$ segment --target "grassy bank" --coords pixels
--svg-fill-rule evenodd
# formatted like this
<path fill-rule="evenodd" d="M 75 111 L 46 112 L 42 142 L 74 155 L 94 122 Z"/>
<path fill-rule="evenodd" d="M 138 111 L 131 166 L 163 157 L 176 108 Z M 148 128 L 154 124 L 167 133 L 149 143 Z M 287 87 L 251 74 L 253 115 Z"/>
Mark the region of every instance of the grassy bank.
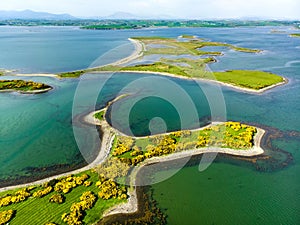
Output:
<path fill-rule="evenodd" d="M 259 90 L 282 82 L 285 80 L 278 75 L 262 71 L 236 70 L 231 70 L 223 72 L 210 72 L 206 70 L 206 64 L 216 62 L 216 60 L 213 56 L 218 56 L 222 55 L 222 52 L 210 51 L 202 51 L 202 47 L 226 47 L 235 51 L 239 51 L 247 53 L 259 53 L 261 50 L 240 47 L 225 43 L 204 41 L 202 39 L 189 35 L 183 35 L 179 37 L 186 39 L 184 42 L 174 38 L 156 37 L 137 37 L 131 38 L 141 42 L 145 47 L 143 51 L 143 55 L 172 55 L 176 56 L 185 55 L 176 59 L 164 58 L 159 58 L 156 62 L 148 64 L 139 64 L 131 66 L 121 65 L 110 65 L 96 68 L 61 74 L 59 76 L 68 77 L 77 77 L 86 72 L 108 71 L 145 72 L 164 73 L 192 78 L 197 78 L 213 80 L 239 87 L 255 90 Z M 201 58 L 195 59 L 188 57 L 191 56 L 202 56 Z"/>
<path fill-rule="evenodd" d="M 236 70 L 230 70 L 232 71 L 218 72 L 214 72 L 214 75 L 218 81 L 230 84 L 239 86 L 244 88 L 248 88 L 256 90 L 259 90 L 272 85 L 280 83 L 284 81 L 283 78 L 275 74 L 270 73 L 261 71 Z"/>
<path fill-rule="evenodd" d="M 93 224 L 100 220 L 104 212 L 111 207 L 126 201 L 128 189 L 124 186 L 115 182 L 116 181 L 123 182 L 131 171 L 131 166 L 139 166 L 140 163 L 151 158 L 188 150 L 205 148 L 209 146 L 217 146 L 223 148 L 230 148 L 236 151 L 251 149 L 254 145 L 254 137 L 257 131 L 255 127 L 250 126 L 236 122 L 227 122 L 223 124 L 210 126 L 204 129 L 191 131 L 187 130 L 140 138 L 134 138 L 126 136 L 116 136 L 109 156 L 102 164 L 98 165 L 95 169 L 79 173 L 75 175 L 52 180 L 42 185 L 29 187 L 21 189 L 3 192 L 0 196 L 0 216 L 10 215 L 8 222 L 12 225 L 26 224 L 31 225 L 43 225 L 48 223 L 57 224 Z M 103 111 L 100 111 L 94 116 L 103 120 Z M 149 217 L 145 217 L 145 219 L 160 217 L 162 213 L 154 214 Z"/>
<path fill-rule="evenodd" d="M 16 91 L 29 92 L 46 90 L 51 88 L 51 86 L 41 83 L 33 82 L 33 81 L 15 80 L 0 80 L 0 90 L 4 91 L 7 90 L 12 90 Z"/>
<path fill-rule="evenodd" d="M 300 38 L 300 33 L 293 33 L 295 34 L 290 34 L 291 37 L 296 37 Z"/>
<path fill-rule="evenodd" d="M 145 138 L 134 138 L 119 136 L 115 138 L 111 153 L 111 156 L 116 158 L 122 162 L 131 165 L 136 165 L 150 158 L 170 154 L 176 152 L 180 152 L 185 150 L 189 150 L 205 148 L 209 146 L 213 146 L 238 150 L 244 150 L 251 149 L 254 145 L 254 137 L 257 131 L 255 127 L 250 126 L 236 122 L 227 122 L 223 124 L 211 126 L 199 131 L 189 131 L 189 130 L 173 132 L 169 134 L 156 135 Z"/>

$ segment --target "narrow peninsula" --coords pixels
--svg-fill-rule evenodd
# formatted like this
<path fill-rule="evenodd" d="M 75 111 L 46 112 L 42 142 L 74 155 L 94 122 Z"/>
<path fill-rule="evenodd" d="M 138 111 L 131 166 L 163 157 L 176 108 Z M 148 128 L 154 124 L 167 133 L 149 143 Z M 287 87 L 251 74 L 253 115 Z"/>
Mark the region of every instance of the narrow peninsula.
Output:
<path fill-rule="evenodd" d="M 226 43 L 205 41 L 194 36 L 181 35 L 178 39 L 155 37 L 136 37 L 131 39 L 139 41 L 143 48 L 143 56 L 154 55 L 159 56 L 157 62 L 151 63 L 135 63 L 132 65 L 110 65 L 99 68 L 98 71 L 134 72 L 151 73 L 169 76 L 172 76 L 189 79 L 193 79 L 208 80 L 249 92 L 259 93 L 279 85 L 286 83 L 285 78 L 268 72 L 254 70 L 232 70 L 216 72 L 207 71 L 206 64 L 218 62 L 217 61 L 214 56 L 221 56 L 224 54 L 220 51 L 207 51 L 211 47 L 219 47 L 228 48 L 234 51 L 249 53 L 258 53 L 263 52 L 260 50 L 234 46 Z M 207 49 L 204 52 L 203 48 Z"/>
<path fill-rule="evenodd" d="M 81 76 L 85 73 L 114 72 L 119 72 L 149 73 L 175 77 L 179 78 L 201 80 L 214 82 L 247 92 L 260 93 L 272 88 L 287 83 L 286 79 L 278 75 L 263 71 L 253 70 L 243 70 L 211 71 L 207 70 L 208 64 L 217 62 L 216 56 L 222 57 L 223 51 L 216 51 L 216 49 L 226 48 L 234 51 L 246 53 L 261 53 L 263 50 L 245 48 L 226 43 L 206 41 L 196 36 L 188 35 L 182 35 L 177 38 L 151 37 L 134 37 L 129 39 L 135 45 L 136 51 L 130 56 L 120 61 L 99 67 L 82 70 L 67 72 L 58 74 L 58 76 L 64 78 L 68 77 L 72 78 Z M 157 60 L 150 63 L 144 63 L 145 57 L 154 56 Z M 208 49 L 213 49 L 213 51 L 208 51 Z"/>
<path fill-rule="evenodd" d="M 122 213 L 134 213 L 138 207 L 136 188 L 136 174 L 144 167 L 150 164 L 173 160 L 211 152 L 248 157 L 262 154 L 264 150 L 260 147 L 260 140 L 264 134 L 264 130 L 249 125 L 231 121 L 211 124 L 205 127 L 193 130 L 181 130 L 168 133 L 142 137 L 135 137 L 127 136 L 110 126 L 106 120 L 106 108 L 89 114 L 83 119 L 87 122 L 99 126 L 103 133 L 101 147 L 99 153 L 101 161 L 96 164 L 94 162 L 82 169 L 28 184 L 5 188 L 1 188 L 0 203 L 0 223 L 20 224 L 94 224 L 110 215 Z M 145 219 L 155 221 L 163 217 L 159 210 L 151 214 Z M 32 215 L 36 208 L 39 208 L 39 213 Z M 47 210 L 51 209 L 51 213 Z"/>

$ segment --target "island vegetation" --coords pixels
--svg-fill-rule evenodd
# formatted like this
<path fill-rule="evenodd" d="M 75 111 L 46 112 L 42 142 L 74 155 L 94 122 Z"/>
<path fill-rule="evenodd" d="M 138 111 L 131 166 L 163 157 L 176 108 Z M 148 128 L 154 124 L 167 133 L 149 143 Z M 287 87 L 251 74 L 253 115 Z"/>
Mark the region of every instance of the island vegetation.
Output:
<path fill-rule="evenodd" d="M 256 90 L 260 90 L 264 88 L 269 87 L 276 84 L 284 82 L 283 78 L 277 75 L 268 72 L 260 71 L 238 70 L 228 70 L 230 71 L 220 72 L 215 72 L 213 73 L 217 81 L 223 82 L 226 83 Z"/>
<path fill-rule="evenodd" d="M 143 55 L 159 55 L 163 56 L 157 62 L 144 64 L 143 63 L 139 63 L 132 66 L 110 65 L 99 68 L 98 71 L 149 72 L 179 76 L 190 78 L 198 78 L 212 80 L 231 85 L 248 89 L 249 90 L 261 90 L 270 86 L 285 82 L 283 77 L 267 72 L 262 71 L 240 70 L 233 70 L 217 72 L 208 72 L 205 64 L 217 62 L 213 56 L 218 56 L 222 55 L 222 52 L 214 51 L 202 51 L 201 49 L 205 47 L 225 47 L 237 51 L 248 53 L 258 53 L 262 50 L 239 47 L 225 43 L 204 41 L 193 36 L 193 39 L 188 38 L 188 41 L 181 41 L 177 39 L 157 37 L 137 37 L 132 38 L 141 42 L 144 46 Z M 176 59 L 167 58 L 166 55 L 177 55 Z M 196 59 L 188 56 L 202 56 Z"/>
<path fill-rule="evenodd" d="M 292 37 L 296 37 L 300 38 L 300 33 L 294 33 L 289 35 Z"/>
<path fill-rule="evenodd" d="M 127 188 L 118 184 L 111 180 L 104 179 L 100 179 L 99 175 L 93 169 L 73 176 L 69 176 L 47 182 L 42 185 L 32 186 L 18 190 L 8 191 L 1 193 L 0 202 L 0 224 L 5 224 L 10 221 L 10 224 L 66 224 L 70 225 L 87 224 L 92 224 L 99 221 L 103 212 L 114 205 L 119 204 L 126 201 L 127 195 L 126 196 Z"/>
<path fill-rule="evenodd" d="M 103 30 L 128 29 L 158 28 L 161 27 L 209 27 L 213 28 L 224 27 L 242 27 L 265 26 L 288 26 L 299 27 L 300 22 L 296 20 L 292 21 L 293 20 L 259 20 L 261 21 L 255 20 L 162 20 L 156 20 L 150 19 L 146 20 L 110 19 L 83 19 L 61 20 L 32 19 L 7 19 L 3 20 L 0 20 L 0 26 L 78 26 L 84 29 L 99 29 Z"/>
<path fill-rule="evenodd" d="M 279 21 L 275 20 L 263 21 L 238 20 L 104 20 L 102 21 L 98 21 L 86 26 L 81 27 L 84 29 L 109 30 L 128 29 L 134 29 L 153 28 L 166 27 L 170 28 L 179 27 L 177 28 L 184 27 L 208 27 L 212 28 L 225 27 L 232 27 L 267 26 L 295 26 L 295 27 L 299 25 L 299 21 Z"/>
<path fill-rule="evenodd" d="M 34 81 L 16 80 L 0 80 L 0 91 L 16 91 L 24 93 L 40 93 L 48 91 L 53 88 L 50 86 L 42 83 L 32 82 Z"/>
<path fill-rule="evenodd" d="M 187 130 L 172 132 L 170 134 L 153 136 L 144 138 L 135 138 L 120 136 L 116 136 L 112 147 L 111 156 L 130 166 L 133 165 L 137 165 L 147 159 L 160 156 L 171 154 L 175 152 L 180 152 L 182 151 L 203 148 L 210 146 L 235 149 L 237 150 L 242 149 L 249 149 L 253 147 L 254 143 L 254 137 L 257 131 L 255 127 L 250 126 L 236 122 L 228 122 L 218 125 L 214 125 L 199 131 L 193 131 Z"/>
<path fill-rule="evenodd" d="M 105 114 L 105 110 L 102 110 L 94 114 L 94 117 L 100 121 L 104 120 L 105 118 L 104 119 Z"/>
<path fill-rule="evenodd" d="M 67 72 L 59 73 L 58 76 L 62 78 L 75 78 L 79 77 L 85 73 L 90 71 L 88 70 L 77 70 L 79 71 L 75 71 Z"/>
<path fill-rule="evenodd" d="M 257 132 L 257 128 L 237 122 L 227 122 L 208 126 L 202 129 L 176 131 L 169 133 L 137 138 L 121 135 L 116 132 L 112 138 L 112 145 L 110 149 L 109 154 L 103 162 L 92 169 L 76 174 L 49 180 L 41 185 L 33 185 L 18 189 L 2 192 L 0 198 L 0 224 L 35 224 L 66 224 L 70 225 L 93 224 L 103 219 L 103 215 L 109 208 L 126 202 L 130 192 L 134 188 L 126 185 L 127 179 L 133 179 L 131 173 L 133 167 L 139 167 L 149 159 L 161 157 L 175 153 L 197 149 L 205 149 L 209 146 L 214 146 L 220 148 L 229 148 L 235 151 L 246 150 L 251 150 L 255 144 L 254 139 Z M 152 224 L 151 221 L 161 221 L 157 224 L 165 224 L 166 218 L 158 208 L 153 204 L 147 203 L 146 212 L 142 217 L 128 220 L 128 224 Z M 106 124 L 105 115 L 106 109 L 94 113 L 94 117 L 99 119 L 101 125 Z"/>

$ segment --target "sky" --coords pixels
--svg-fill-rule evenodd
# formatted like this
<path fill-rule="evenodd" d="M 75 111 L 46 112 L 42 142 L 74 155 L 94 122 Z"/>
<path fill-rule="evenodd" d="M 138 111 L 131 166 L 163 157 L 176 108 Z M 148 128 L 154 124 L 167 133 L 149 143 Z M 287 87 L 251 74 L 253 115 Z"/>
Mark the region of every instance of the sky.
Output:
<path fill-rule="evenodd" d="M 169 16 L 173 18 L 192 19 L 202 19 L 213 18 L 217 19 L 224 18 L 258 18 L 281 19 L 300 19 L 300 0 L 49 0 L 0 0 L 0 10 L 23 10 L 28 9 L 36 11 L 40 11 L 54 13 L 67 13 L 79 17 L 91 17 L 96 16 L 101 17 L 110 15 L 117 12 L 126 12 L 141 16 Z"/>

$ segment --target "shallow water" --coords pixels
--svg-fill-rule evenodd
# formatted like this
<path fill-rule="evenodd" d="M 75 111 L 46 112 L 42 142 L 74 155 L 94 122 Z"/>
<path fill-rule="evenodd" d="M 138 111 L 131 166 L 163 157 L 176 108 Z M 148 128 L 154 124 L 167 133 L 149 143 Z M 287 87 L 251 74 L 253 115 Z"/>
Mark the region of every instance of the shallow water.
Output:
<path fill-rule="evenodd" d="M 181 127 L 194 127 L 206 122 L 211 112 L 203 92 L 211 84 L 197 82 L 171 78 L 165 78 L 174 89 L 166 89 L 165 97 L 176 96 L 175 84 L 185 93 L 184 97 L 177 98 L 175 104 L 157 97 L 159 86 L 154 84 L 157 76 L 136 74 L 90 74 L 81 79 L 57 79 L 45 77 L 24 78 L 44 82 L 55 87 L 53 91 L 39 95 L 23 95 L 12 93 L 0 93 L 0 179 L 40 176 L 45 175 L 44 167 L 48 168 L 47 174 L 85 163 L 74 137 L 72 121 L 72 105 L 76 102 L 76 114 L 91 112 L 95 102 L 92 90 L 101 90 L 96 106 L 103 106 L 106 102 L 123 93 L 131 93 L 133 98 L 126 98 L 113 105 L 117 109 L 110 115 L 115 125 L 124 132 L 131 132 L 136 135 L 143 135 L 152 132 L 148 125 L 155 116 L 165 118 L 165 123 L 160 124 L 162 129 L 171 130 Z M 224 50 L 224 56 L 218 58 L 218 63 L 209 65 L 212 70 L 243 69 L 260 69 L 282 75 L 288 79 L 289 83 L 260 95 L 244 93 L 222 86 L 222 93 L 226 107 L 226 119 L 247 122 L 275 128 L 284 131 L 295 131 L 298 135 L 300 124 L 299 116 L 300 108 L 299 98 L 300 94 L 300 55 L 299 51 L 300 39 L 290 37 L 286 34 L 269 34 L 273 27 L 256 28 L 214 29 L 152 29 L 132 31 L 83 31 L 76 28 L 32 28 L 0 27 L 0 51 L 5 53 L 0 56 L 0 68 L 17 69 L 23 72 L 47 72 L 51 73 L 88 67 L 100 56 L 104 55 L 96 64 L 111 62 L 128 55 L 133 48 L 128 43 L 127 38 L 133 36 L 157 36 L 176 37 L 182 34 L 197 35 L 213 41 L 220 41 L 240 46 L 266 50 L 261 54 L 250 54 Z M 206 170 L 200 173 L 197 165 L 182 169 L 176 175 L 162 183 L 153 185 L 154 197 L 169 216 L 168 224 L 296 224 L 300 222 L 299 211 L 300 170 L 299 137 L 284 136 L 273 141 L 273 146 L 291 153 L 295 161 L 283 168 L 261 173 L 245 162 L 237 163 L 220 159 Z M 80 131 L 79 142 L 83 143 L 92 157 L 97 151 L 97 145 L 92 144 L 98 134 L 93 127 L 77 127 Z M 113 51 L 105 56 L 106 51 L 123 44 L 122 51 Z M 175 106 L 186 109 L 183 120 L 179 121 L 182 115 Z M 134 100 L 138 100 L 133 107 L 129 107 Z M 125 121 L 130 121 L 130 130 L 126 125 Z M 193 110 L 184 106 L 191 103 Z M 79 82 L 82 88 L 75 91 Z M 199 118 L 194 118 L 194 108 Z M 13 77 L 2 77 L 7 80 Z M 139 100 L 140 95 L 146 97 Z"/>

